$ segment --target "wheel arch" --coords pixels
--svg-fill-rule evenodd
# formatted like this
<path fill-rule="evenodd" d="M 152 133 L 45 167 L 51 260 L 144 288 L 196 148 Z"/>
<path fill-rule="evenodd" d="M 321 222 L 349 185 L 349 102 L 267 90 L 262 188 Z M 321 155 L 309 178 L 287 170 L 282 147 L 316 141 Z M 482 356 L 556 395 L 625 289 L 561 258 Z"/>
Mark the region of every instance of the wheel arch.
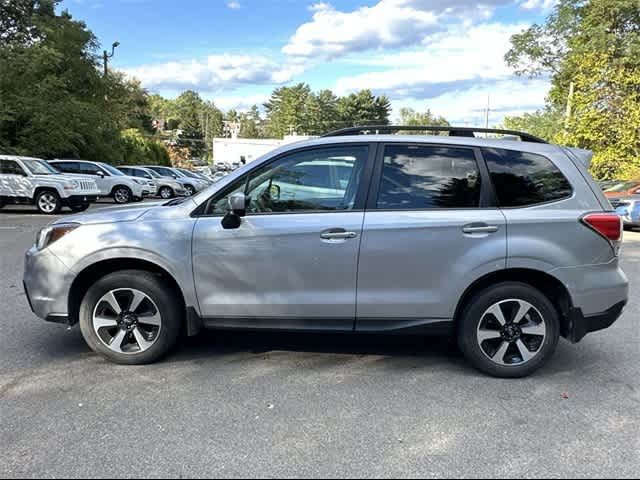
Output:
<path fill-rule="evenodd" d="M 571 318 L 570 313 L 573 306 L 571 296 L 565 285 L 554 276 L 539 270 L 523 268 L 511 268 L 490 273 L 474 281 L 465 291 L 458 301 L 454 316 L 454 321 L 457 329 L 460 322 L 460 317 L 465 306 L 476 293 L 496 284 L 509 281 L 527 284 L 539 290 L 552 302 L 558 313 L 561 325 L 561 335 L 566 338 L 571 328 Z"/>
<path fill-rule="evenodd" d="M 121 188 L 126 188 L 133 196 L 133 191 L 131 187 L 126 184 L 122 183 L 124 184 L 116 184 L 111 190 L 109 196 L 111 196 L 115 195 L 116 190 L 117 190 Z"/>
<path fill-rule="evenodd" d="M 193 315 L 192 308 L 188 308 L 184 292 L 175 278 L 168 270 L 156 263 L 145 259 L 120 257 L 120 258 L 103 259 L 85 267 L 74 279 L 69 290 L 68 302 L 69 324 L 73 325 L 78 324 L 80 305 L 89 288 L 100 278 L 112 273 L 125 270 L 139 270 L 149 272 L 157 275 L 170 284 L 176 293 L 184 313 L 183 322 L 186 328 L 186 334 L 195 335 L 200 329 L 197 315 Z"/>
<path fill-rule="evenodd" d="M 39 194 L 46 191 L 55 193 L 61 200 L 64 197 L 63 194 L 56 186 L 47 185 L 45 186 L 39 186 L 34 189 L 32 201 L 35 205 L 37 198 Z"/>

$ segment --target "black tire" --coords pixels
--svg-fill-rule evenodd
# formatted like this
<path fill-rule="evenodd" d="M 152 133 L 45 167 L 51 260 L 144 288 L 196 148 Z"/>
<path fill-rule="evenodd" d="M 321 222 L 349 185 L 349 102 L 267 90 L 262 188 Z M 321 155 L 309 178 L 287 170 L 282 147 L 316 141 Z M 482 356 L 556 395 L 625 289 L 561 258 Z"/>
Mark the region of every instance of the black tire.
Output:
<path fill-rule="evenodd" d="M 195 187 L 194 187 L 191 185 L 187 184 L 186 186 L 185 184 L 185 189 L 186 195 L 190 197 L 196 194 L 197 193 Z"/>
<path fill-rule="evenodd" d="M 160 189 L 158 193 L 159 197 L 165 200 L 167 200 L 171 199 L 175 197 L 175 194 L 172 188 L 165 186 Z"/>
<path fill-rule="evenodd" d="M 124 186 L 119 186 L 114 188 L 112 197 L 117 204 L 127 204 L 133 201 L 133 196 L 132 192 L 128 187 Z"/>
<path fill-rule="evenodd" d="M 468 362 L 477 369 L 492 376 L 502 378 L 521 378 L 532 374 L 548 362 L 555 352 L 560 336 L 560 324 L 557 310 L 550 301 L 542 292 L 527 284 L 516 282 L 504 282 L 485 289 L 476 294 L 467 302 L 462 311 L 458 326 L 458 340 L 459 346 Z M 539 344 L 534 356 L 528 361 L 506 365 L 499 364 L 493 360 L 483 351 L 483 347 L 488 348 L 487 343 L 480 344 L 478 330 L 485 314 L 489 308 L 500 302 L 513 299 L 519 300 L 530 303 L 537 311 L 535 315 L 540 316 L 546 330 L 544 340 L 540 339 Z M 500 342 L 500 346 L 507 344 L 513 345 L 498 337 L 495 342 Z M 520 360 L 525 360 L 523 355 Z M 504 355 L 503 360 L 508 357 Z"/>
<path fill-rule="evenodd" d="M 126 365 L 139 365 L 152 363 L 162 358 L 174 348 L 181 333 L 184 314 L 180 300 L 169 285 L 159 277 L 149 272 L 136 270 L 118 271 L 108 275 L 99 280 L 90 287 L 80 305 L 79 320 L 82 335 L 91 349 L 114 363 Z M 145 351 L 135 353 L 118 353 L 108 347 L 100 338 L 93 327 L 93 314 L 103 296 L 114 290 L 125 289 L 136 289 L 148 296 L 155 304 L 161 319 L 161 326 L 154 344 Z"/>
<path fill-rule="evenodd" d="M 78 204 L 70 205 L 69 207 L 74 213 L 78 213 L 83 212 L 89 209 L 90 205 L 91 204 L 88 203 L 84 204 Z"/>
<path fill-rule="evenodd" d="M 0 209 L 2 209 L 5 205 L 4 199 L 2 198 L 0 198 Z"/>
<path fill-rule="evenodd" d="M 39 212 L 46 215 L 54 215 L 59 213 L 62 207 L 62 202 L 59 196 L 56 191 L 50 190 L 44 190 L 39 192 L 36 196 L 35 201 L 35 205 Z"/>

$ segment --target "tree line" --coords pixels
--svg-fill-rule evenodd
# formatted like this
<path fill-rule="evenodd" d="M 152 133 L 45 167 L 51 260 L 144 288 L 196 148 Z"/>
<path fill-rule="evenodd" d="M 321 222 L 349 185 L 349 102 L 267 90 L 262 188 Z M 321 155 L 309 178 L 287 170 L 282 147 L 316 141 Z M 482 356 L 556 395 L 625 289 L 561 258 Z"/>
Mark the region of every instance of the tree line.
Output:
<path fill-rule="evenodd" d="M 592 168 L 593 175 L 601 179 L 621 179 L 640 177 L 640 2 L 636 0 L 560 0 L 552 13 L 542 25 L 534 25 L 512 38 L 512 47 L 504 59 L 520 75 L 532 77 L 549 76 L 553 85 L 547 99 L 545 108 L 537 112 L 504 119 L 506 127 L 524 130 L 554 142 L 588 149 L 595 152 Z"/>

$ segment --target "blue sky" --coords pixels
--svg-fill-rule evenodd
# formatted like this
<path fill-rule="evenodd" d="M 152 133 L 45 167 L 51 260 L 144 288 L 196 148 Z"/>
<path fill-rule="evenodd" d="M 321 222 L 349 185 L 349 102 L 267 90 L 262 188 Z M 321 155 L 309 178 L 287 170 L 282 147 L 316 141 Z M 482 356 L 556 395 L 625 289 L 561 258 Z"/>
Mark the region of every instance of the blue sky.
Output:
<path fill-rule="evenodd" d="M 304 81 L 316 89 L 329 88 L 342 95 L 363 88 L 369 88 L 392 99 L 395 111 L 404 106 L 422 110 L 430 109 L 457 123 L 480 125 L 488 96 L 491 104 L 491 123 L 498 123 L 504 115 L 534 110 L 542 105 L 549 86 L 545 79 L 529 80 L 515 77 L 501 59 L 509 46 L 509 37 L 532 23 L 543 21 L 556 0 L 336 0 L 330 1 L 302 0 L 66 0 L 62 4 L 75 18 L 84 20 L 105 46 L 117 40 L 121 43 L 111 65 L 138 78 L 148 90 L 172 97 L 187 89 L 194 89 L 223 108 L 244 108 L 264 102 L 275 87 Z"/>

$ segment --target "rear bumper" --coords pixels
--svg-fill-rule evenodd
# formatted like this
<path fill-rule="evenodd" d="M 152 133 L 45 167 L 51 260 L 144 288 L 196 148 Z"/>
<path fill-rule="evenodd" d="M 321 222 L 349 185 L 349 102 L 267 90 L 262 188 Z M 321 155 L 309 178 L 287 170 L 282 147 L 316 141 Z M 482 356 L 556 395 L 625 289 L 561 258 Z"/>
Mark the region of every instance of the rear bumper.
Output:
<path fill-rule="evenodd" d="M 593 315 L 585 316 L 580 308 L 572 308 L 569 315 L 569 323 L 568 332 L 566 332 L 566 338 L 573 343 L 577 343 L 583 339 L 587 334 L 603 330 L 609 328 L 619 319 L 623 312 L 625 306 L 627 302 L 621 301 L 604 312 Z"/>

